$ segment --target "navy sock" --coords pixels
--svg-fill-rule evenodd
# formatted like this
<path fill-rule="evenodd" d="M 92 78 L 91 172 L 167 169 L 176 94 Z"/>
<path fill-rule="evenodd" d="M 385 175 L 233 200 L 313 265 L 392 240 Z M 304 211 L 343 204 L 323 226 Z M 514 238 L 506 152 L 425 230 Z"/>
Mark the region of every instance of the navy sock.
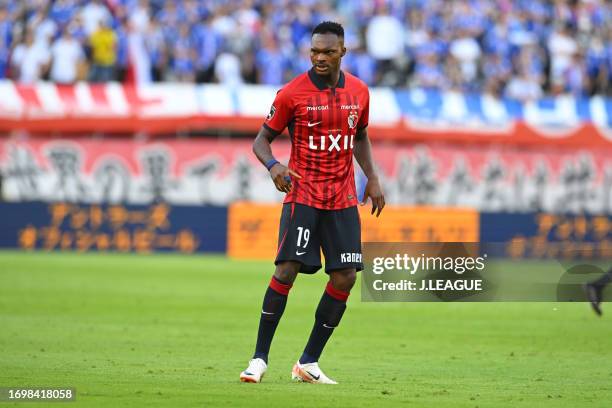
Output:
<path fill-rule="evenodd" d="M 594 285 L 604 287 L 611 282 L 612 282 L 612 269 L 609 270 L 609 271 L 604 274 L 596 280 L 592 282 Z"/>
<path fill-rule="evenodd" d="M 307 344 L 299 361 L 302 364 L 317 362 L 327 342 L 331 336 L 335 328 L 339 323 L 346 308 L 346 301 L 349 294 L 336 289 L 328 282 L 326 289 L 320 301 L 315 314 L 315 322 Z"/>
<path fill-rule="evenodd" d="M 293 285 L 283 283 L 273 276 L 268 287 L 264 297 L 262 308 L 255 353 L 253 358 L 262 358 L 267 364 L 269 351 L 274 334 L 285 308 L 289 291 Z"/>

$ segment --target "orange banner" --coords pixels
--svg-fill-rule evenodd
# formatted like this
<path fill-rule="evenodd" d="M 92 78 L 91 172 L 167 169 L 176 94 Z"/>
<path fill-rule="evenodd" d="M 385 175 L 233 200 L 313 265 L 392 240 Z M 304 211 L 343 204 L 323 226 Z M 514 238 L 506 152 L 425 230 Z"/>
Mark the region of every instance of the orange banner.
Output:
<path fill-rule="evenodd" d="M 479 216 L 477 211 L 469 209 L 426 207 L 410 207 L 392 206 L 386 207 L 379 218 L 369 214 L 369 206 L 360 207 L 363 242 L 479 242 Z M 229 206 L 228 219 L 228 256 L 239 259 L 274 259 L 277 250 L 278 230 L 282 205 L 278 204 L 271 205 L 246 203 L 236 203 Z"/>
<path fill-rule="evenodd" d="M 385 207 L 379 218 L 371 215 L 368 206 L 360 207 L 360 213 L 362 225 L 362 242 L 479 242 L 479 215 L 477 211 L 472 209 L 430 207 L 413 207 L 395 206 Z"/>
<path fill-rule="evenodd" d="M 275 256 L 278 237 L 278 231 L 282 206 L 281 204 L 268 204 L 234 203 L 228 207 L 228 239 L 227 252 L 229 257 L 247 259 L 273 259 Z"/>

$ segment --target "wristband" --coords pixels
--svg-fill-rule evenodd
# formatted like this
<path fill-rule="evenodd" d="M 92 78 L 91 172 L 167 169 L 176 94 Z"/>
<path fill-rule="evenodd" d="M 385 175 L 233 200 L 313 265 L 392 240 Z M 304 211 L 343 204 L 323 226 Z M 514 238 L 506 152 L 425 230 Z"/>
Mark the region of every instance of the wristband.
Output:
<path fill-rule="evenodd" d="M 269 172 L 271 169 L 274 165 L 279 163 L 276 159 L 272 159 L 267 162 L 266 162 L 265 166 Z"/>

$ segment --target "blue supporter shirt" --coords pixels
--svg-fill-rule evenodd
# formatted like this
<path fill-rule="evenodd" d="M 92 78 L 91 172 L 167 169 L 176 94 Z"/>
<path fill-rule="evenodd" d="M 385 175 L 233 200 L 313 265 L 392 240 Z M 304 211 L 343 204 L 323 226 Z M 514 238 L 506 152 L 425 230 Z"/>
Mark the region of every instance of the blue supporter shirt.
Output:
<path fill-rule="evenodd" d="M 284 75 L 287 62 L 286 58 L 282 54 L 280 50 L 272 50 L 263 48 L 256 53 L 256 63 L 261 79 L 260 83 L 268 85 L 282 85 L 285 81 Z"/>
<path fill-rule="evenodd" d="M 198 70 L 203 70 L 207 69 L 213 65 L 222 45 L 222 39 L 218 33 L 213 30 L 209 25 L 202 24 L 195 27 L 193 33 L 193 45 L 196 51 L 196 57 L 195 64 Z"/>

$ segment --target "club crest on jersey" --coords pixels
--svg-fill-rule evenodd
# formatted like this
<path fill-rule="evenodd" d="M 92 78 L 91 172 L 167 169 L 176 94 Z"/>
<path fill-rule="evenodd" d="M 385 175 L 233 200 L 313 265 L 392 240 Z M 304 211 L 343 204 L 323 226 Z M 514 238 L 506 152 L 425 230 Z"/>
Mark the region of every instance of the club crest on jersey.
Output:
<path fill-rule="evenodd" d="M 350 129 L 354 129 L 357 126 L 358 116 L 356 111 L 352 111 L 349 113 L 348 120 L 348 125 Z"/>
<path fill-rule="evenodd" d="M 268 121 L 272 119 L 276 111 L 276 107 L 273 105 L 272 105 L 268 114 L 266 118 Z"/>

